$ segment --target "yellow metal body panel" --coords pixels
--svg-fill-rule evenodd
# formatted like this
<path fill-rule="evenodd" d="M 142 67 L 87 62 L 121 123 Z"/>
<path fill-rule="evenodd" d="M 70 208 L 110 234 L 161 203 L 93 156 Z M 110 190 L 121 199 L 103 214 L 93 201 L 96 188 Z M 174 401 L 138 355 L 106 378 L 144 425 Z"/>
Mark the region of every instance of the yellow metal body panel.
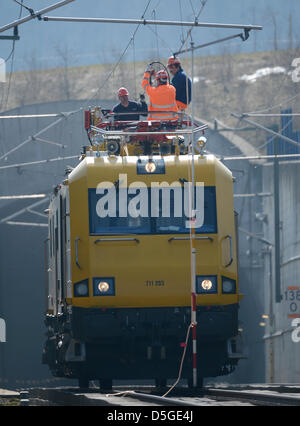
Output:
<path fill-rule="evenodd" d="M 89 278 L 89 297 L 83 298 L 74 297 L 67 301 L 75 306 L 86 307 L 148 307 L 191 306 L 191 257 L 189 240 L 168 242 L 170 238 L 177 235 L 138 235 L 139 244 L 134 241 L 102 242 L 95 244 L 99 236 L 89 236 L 89 228 L 88 188 L 97 188 L 99 183 L 105 181 L 114 182 L 118 180 L 120 174 L 127 174 L 128 184 L 137 181 L 143 182 L 149 187 L 153 181 L 171 183 L 181 178 L 191 181 L 191 156 L 165 156 L 165 174 L 147 175 L 137 175 L 136 167 L 137 157 L 87 157 L 69 174 L 72 277 L 73 284 Z M 213 156 L 195 156 L 195 182 L 204 182 L 205 186 L 216 186 L 218 234 L 208 234 L 214 240 L 196 240 L 197 275 L 218 275 L 218 294 L 204 295 L 197 295 L 197 305 L 228 305 L 240 302 L 240 298 L 237 281 L 237 294 L 223 296 L 221 288 L 221 275 L 237 280 L 237 267 L 232 178 L 231 172 Z M 93 296 L 93 277 L 115 277 L 115 296 Z M 228 240 L 223 238 L 230 234 L 233 239 L 234 259 L 230 266 L 225 267 L 229 254 Z M 80 268 L 76 265 L 75 252 L 75 241 L 78 237 L 78 261 Z M 123 234 L 121 238 L 132 237 Z M 165 282 L 163 286 L 159 285 L 161 281 Z M 100 236 L 104 239 L 112 237 Z"/>

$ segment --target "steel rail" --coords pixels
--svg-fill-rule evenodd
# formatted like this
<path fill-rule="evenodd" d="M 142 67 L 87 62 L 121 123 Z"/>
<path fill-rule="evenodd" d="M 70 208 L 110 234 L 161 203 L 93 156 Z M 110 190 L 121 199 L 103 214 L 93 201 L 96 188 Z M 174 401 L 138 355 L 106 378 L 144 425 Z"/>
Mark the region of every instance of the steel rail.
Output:
<path fill-rule="evenodd" d="M 227 398 L 237 400 L 246 400 L 255 404 L 263 405 L 261 404 L 266 403 L 269 405 L 275 405 L 300 406 L 300 396 L 296 397 L 289 394 L 285 394 L 275 393 L 277 390 L 273 391 L 253 390 L 238 390 L 224 389 L 208 388 L 204 393 L 209 396 Z"/>
<path fill-rule="evenodd" d="M 158 406 L 191 406 L 198 407 L 199 405 L 192 402 L 173 398 L 169 398 L 153 395 L 132 391 L 112 392 L 114 393 L 106 394 L 102 393 L 97 390 L 81 390 L 79 389 L 75 390 L 65 389 L 37 388 L 29 390 L 29 397 L 31 401 L 41 401 L 43 406 L 45 401 L 61 405 L 72 406 L 76 405 L 81 406 L 123 406 L 122 402 L 124 401 L 124 405 L 136 405 L 130 400 L 135 400 L 143 402 L 152 403 Z M 114 402 L 113 399 L 120 396 L 122 397 Z M 99 399 L 94 395 L 99 393 Z"/>
<path fill-rule="evenodd" d="M 154 395 L 146 394 L 138 392 L 131 392 L 126 395 L 127 399 L 128 398 L 136 399 L 145 402 L 153 402 L 158 404 L 156 405 L 169 406 L 192 406 L 196 407 L 200 406 L 191 402 L 185 401 L 179 399 L 163 397 Z"/>

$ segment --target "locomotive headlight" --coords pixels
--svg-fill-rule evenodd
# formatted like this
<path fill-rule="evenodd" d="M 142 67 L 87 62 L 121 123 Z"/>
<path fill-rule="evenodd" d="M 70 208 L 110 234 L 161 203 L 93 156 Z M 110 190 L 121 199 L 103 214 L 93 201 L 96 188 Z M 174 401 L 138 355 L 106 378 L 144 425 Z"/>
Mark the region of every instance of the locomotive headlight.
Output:
<path fill-rule="evenodd" d="M 103 281 L 101 281 L 98 285 L 98 290 L 102 293 L 107 293 L 105 292 L 109 291 L 110 286 L 109 285 L 107 282 Z"/>
<path fill-rule="evenodd" d="M 156 169 L 156 166 L 154 162 L 150 161 L 145 165 L 145 169 L 147 173 L 154 173 Z"/>
<path fill-rule="evenodd" d="M 113 277 L 104 277 L 102 278 L 94 278 L 93 281 L 93 288 L 94 296 L 114 296 L 115 294 L 115 281 Z"/>
<path fill-rule="evenodd" d="M 204 149 L 206 145 L 207 141 L 207 140 L 203 135 L 202 138 L 201 136 L 195 144 L 194 142 L 194 148 L 197 152 L 202 153 L 202 152 Z"/>
<path fill-rule="evenodd" d="M 118 152 L 120 146 L 119 145 L 118 141 L 114 140 L 111 140 L 106 143 L 107 150 L 109 154 L 114 154 Z"/>
<path fill-rule="evenodd" d="M 217 277 L 216 275 L 212 276 L 197 276 L 196 279 L 196 290 L 197 294 L 217 294 L 218 292 Z"/>
<path fill-rule="evenodd" d="M 88 280 L 85 280 L 74 284 L 74 297 L 88 297 L 89 295 L 89 291 Z"/>
<path fill-rule="evenodd" d="M 222 293 L 225 294 L 235 294 L 236 292 L 236 281 L 225 277 L 222 277 Z"/>
<path fill-rule="evenodd" d="M 204 290 L 208 291 L 212 289 L 213 285 L 213 283 L 209 280 L 203 280 L 201 284 L 201 286 Z"/>

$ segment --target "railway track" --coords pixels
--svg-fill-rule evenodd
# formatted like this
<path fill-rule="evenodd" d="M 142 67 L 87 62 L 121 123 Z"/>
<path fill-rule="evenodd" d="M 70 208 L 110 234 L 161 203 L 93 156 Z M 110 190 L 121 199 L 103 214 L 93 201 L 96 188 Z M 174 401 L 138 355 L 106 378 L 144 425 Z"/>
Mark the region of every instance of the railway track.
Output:
<path fill-rule="evenodd" d="M 205 393 L 208 396 L 214 398 L 218 401 L 243 401 L 252 405 L 277 406 L 300 406 L 300 387 L 290 386 L 284 388 L 281 386 L 276 387 L 260 386 L 261 387 L 249 386 L 251 387 L 233 388 L 208 388 Z"/>
<path fill-rule="evenodd" d="M 49 405 L 86 406 L 121 407 L 189 407 L 192 409 L 202 406 L 221 406 L 232 405 L 236 406 L 241 405 L 256 406 L 260 405 L 269 406 L 300 406 L 300 386 L 290 385 L 279 386 L 257 385 L 256 386 L 224 387 L 206 387 L 197 393 L 193 394 L 186 388 L 178 388 L 172 393 L 170 397 L 162 397 L 163 391 L 158 396 L 159 390 L 152 387 L 134 387 L 127 389 L 119 387 L 114 387 L 114 390 L 107 393 L 96 389 L 84 390 L 65 388 L 44 388 L 30 389 L 28 392 L 28 403 L 25 405 Z"/>

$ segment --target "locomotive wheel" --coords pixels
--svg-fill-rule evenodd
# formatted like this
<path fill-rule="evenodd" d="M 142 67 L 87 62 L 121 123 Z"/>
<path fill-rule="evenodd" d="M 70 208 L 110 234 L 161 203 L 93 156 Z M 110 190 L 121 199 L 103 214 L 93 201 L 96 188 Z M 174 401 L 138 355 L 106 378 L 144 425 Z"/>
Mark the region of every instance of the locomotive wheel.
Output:
<path fill-rule="evenodd" d="M 85 376 L 80 376 L 78 380 L 79 384 L 79 388 L 84 389 L 88 389 L 89 387 L 89 379 Z"/>
<path fill-rule="evenodd" d="M 198 377 L 197 382 L 197 388 L 195 389 L 202 389 L 203 387 L 203 379 L 202 377 Z M 194 390 L 193 384 L 193 380 L 194 379 L 190 378 L 188 380 L 188 388 L 192 390 L 193 388 Z"/>
<path fill-rule="evenodd" d="M 158 388 L 165 388 L 167 385 L 167 379 L 163 378 L 158 378 L 160 379 L 155 379 L 155 386 Z"/>
<path fill-rule="evenodd" d="M 99 386 L 100 390 L 112 390 L 112 379 L 99 379 Z"/>

